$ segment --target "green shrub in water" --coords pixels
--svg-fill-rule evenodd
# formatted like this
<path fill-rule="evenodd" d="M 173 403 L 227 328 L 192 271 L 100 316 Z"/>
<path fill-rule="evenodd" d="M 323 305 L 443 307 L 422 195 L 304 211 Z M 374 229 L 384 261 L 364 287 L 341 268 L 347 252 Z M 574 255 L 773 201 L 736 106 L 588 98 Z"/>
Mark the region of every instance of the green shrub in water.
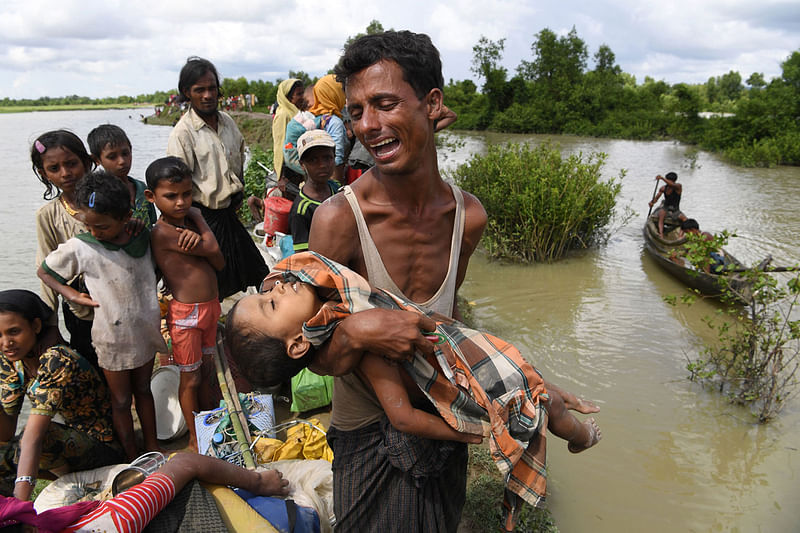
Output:
<path fill-rule="evenodd" d="M 477 197 L 487 211 L 488 222 L 484 237 L 484 244 L 491 256 L 527 262 L 556 260 L 572 249 L 588 247 L 607 238 L 609 231 L 607 226 L 613 217 L 617 198 L 622 190 L 620 180 L 625 176 L 622 170 L 617 178 L 605 180 L 601 177 L 601 169 L 607 156 L 601 153 L 571 155 L 563 158 L 558 150 L 548 145 L 533 147 L 512 144 L 507 146 L 491 146 L 486 155 L 475 155 L 466 163 L 458 167 L 452 176 L 457 184 Z"/>
<path fill-rule="evenodd" d="M 720 281 L 723 286 L 722 302 L 744 301 L 745 307 L 731 305 L 718 309 L 715 315 L 703 317 L 703 322 L 713 331 L 715 338 L 704 346 L 697 357 L 689 358 L 687 365 L 692 380 L 716 387 L 734 403 L 748 407 L 760 423 L 770 421 L 781 411 L 786 401 L 797 393 L 798 375 L 800 368 L 800 322 L 796 311 L 800 306 L 800 264 L 793 267 L 778 267 L 775 271 L 790 270 L 790 277 L 781 283 L 764 261 L 762 265 L 742 269 L 740 273 L 752 286 L 752 291 L 737 291 L 727 276 L 721 276 Z M 708 240 L 700 235 L 690 235 L 685 247 L 685 256 L 698 270 L 704 270 L 710 266 L 710 253 L 722 249 L 732 234 L 726 230 Z M 683 303 L 692 304 L 699 294 L 691 292 L 680 298 Z M 674 297 L 667 297 L 665 301 L 674 305 L 678 300 Z"/>

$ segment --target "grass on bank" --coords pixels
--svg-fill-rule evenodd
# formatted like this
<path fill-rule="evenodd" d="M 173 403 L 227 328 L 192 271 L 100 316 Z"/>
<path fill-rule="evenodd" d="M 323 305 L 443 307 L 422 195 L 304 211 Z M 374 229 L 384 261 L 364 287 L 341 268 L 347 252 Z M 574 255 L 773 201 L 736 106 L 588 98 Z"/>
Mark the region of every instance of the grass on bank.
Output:
<path fill-rule="evenodd" d="M 500 474 L 486 447 L 482 445 L 469 445 L 468 475 L 466 499 L 458 531 L 464 533 L 494 532 L 502 530 L 504 484 Z M 522 533 L 559 533 L 549 511 L 545 508 L 534 508 L 524 503 L 515 531 Z"/>

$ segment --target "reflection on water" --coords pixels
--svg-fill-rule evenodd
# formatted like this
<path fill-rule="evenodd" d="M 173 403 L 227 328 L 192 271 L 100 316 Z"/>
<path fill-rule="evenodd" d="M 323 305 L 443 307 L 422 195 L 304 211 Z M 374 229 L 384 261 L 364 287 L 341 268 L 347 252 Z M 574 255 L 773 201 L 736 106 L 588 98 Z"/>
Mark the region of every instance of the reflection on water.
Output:
<path fill-rule="evenodd" d="M 800 262 L 800 216 L 795 206 L 800 205 L 800 168 L 746 170 L 729 166 L 711 154 L 699 153 L 694 169 L 684 147 L 673 142 L 637 142 L 561 137 L 468 134 L 463 151 L 484 151 L 487 142 L 556 140 L 566 152 L 605 151 L 609 156 L 603 173 L 610 178 L 626 168 L 621 203 L 640 211 L 631 223 L 616 233 L 605 247 L 577 254 L 552 265 L 517 266 L 499 265 L 479 256 L 472 260 L 462 293 L 475 303 L 475 317 L 484 327 L 515 343 L 548 379 L 598 402 L 602 409 L 597 417 L 605 437 L 598 447 L 576 456 L 568 453 L 562 440 L 549 438 L 549 506 L 561 531 L 797 531 L 800 515 L 796 502 L 800 496 L 798 445 L 800 441 L 800 401 L 792 399 L 779 420 L 766 426 L 755 425 L 748 412 L 727 403 L 718 393 L 687 382 L 686 357 L 696 357 L 702 343 L 715 338 L 702 319 L 720 307 L 712 301 L 700 301 L 691 307 L 666 305 L 661 296 L 682 293 L 683 287 L 643 253 L 641 231 L 656 175 L 675 170 L 685 188 L 680 208 L 709 231 L 735 230 L 738 235 L 727 248 L 748 265 L 771 253 L 778 265 Z M 447 170 L 467 155 L 451 156 L 441 164 Z"/>
<path fill-rule="evenodd" d="M 766 426 L 754 425 L 748 413 L 728 404 L 723 397 L 687 381 L 686 358 L 696 356 L 701 343 L 714 337 L 701 319 L 718 308 L 713 302 L 701 302 L 691 307 L 666 305 L 661 296 L 681 293 L 682 287 L 642 252 L 641 231 L 656 175 L 675 170 L 685 188 L 680 208 L 709 231 L 737 230 L 728 249 L 746 263 L 755 263 L 769 253 L 778 265 L 800 261 L 800 211 L 800 168 L 744 169 L 729 166 L 715 156 L 699 152 L 693 168 L 685 147 L 673 142 L 639 142 L 567 137 L 463 134 L 463 147 L 441 155 L 440 165 L 446 172 L 471 154 L 484 151 L 487 142 L 554 141 L 570 152 L 605 151 L 609 156 L 603 174 L 611 178 L 626 168 L 621 203 L 640 211 L 630 224 L 616 233 L 605 247 L 576 254 L 555 264 L 526 266 L 498 264 L 478 255 L 472 260 L 462 294 L 474 303 L 475 317 L 483 327 L 516 344 L 547 378 L 598 403 L 602 410 L 597 416 L 605 437 L 597 447 L 578 455 L 569 454 L 563 441 L 549 437 L 549 506 L 562 532 L 677 531 L 797 531 L 800 523 L 800 459 L 800 400 L 794 398 L 778 420 Z M 130 110 L 0 115 L 0 155 L 5 163 L 0 175 L 3 192 L 0 209 L 4 253 L 0 258 L 1 285 L 39 289 L 33 266 L 36 238 L 33 220 L 35 209 L 43 203 L 41 186 L 31 172 L 28 150 L 37 133 L 66 126 L 84 138 L 90 129 L 103 122 L 119 123 L 131 138 L 134 150 L 133 176 L 141 178 L 148 163 L 163 154 L 170 128 L 141 125 Z"/>

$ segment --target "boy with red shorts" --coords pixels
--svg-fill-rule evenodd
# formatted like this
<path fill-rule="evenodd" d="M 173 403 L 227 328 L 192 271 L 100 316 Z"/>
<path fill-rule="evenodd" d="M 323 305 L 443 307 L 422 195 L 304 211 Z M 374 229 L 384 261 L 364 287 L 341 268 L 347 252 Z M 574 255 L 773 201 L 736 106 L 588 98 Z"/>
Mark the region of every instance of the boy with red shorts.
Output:
<path fill-rule="evenodd" d="M 181 371 L 179 397 L 182 411 L 190 432 L 190 448 L 197 451 L 197 443 L 193 412 L 199 411 L 199 394 L 203 356 L 213 355 L 216 348 L 217 322 L 221 312 L 215 271 L 222 270 L 225 262 L 216 238 L 197 208 L 192 207 L 192 172 L 180 158 L 165 157 L 152 162 L 146 170 L 147 189 L 144 195 L 161 210 L 161 216 L 151 230 L 151 249 L 158 267 L 173 295 L 167 315 L 167 323 L 172 341 L 173 356 Z"/>

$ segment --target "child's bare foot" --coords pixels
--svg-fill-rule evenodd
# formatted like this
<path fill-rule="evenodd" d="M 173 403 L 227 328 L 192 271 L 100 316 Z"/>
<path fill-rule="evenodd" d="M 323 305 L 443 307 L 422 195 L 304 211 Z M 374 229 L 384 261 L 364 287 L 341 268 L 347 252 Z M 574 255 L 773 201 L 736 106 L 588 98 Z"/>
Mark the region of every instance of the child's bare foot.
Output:
<path fill-rule="evenodd" d="M 589 414 L 599 412 L 600 408 L 593 402 L 571 395 L 564 395 L 563 397 L 565 408 L 576 411 L 583 414 Z"/>
<path fill-rule="evenodd" d="M 568 444 L 569 451 L 573 453 L 579 453 L 593 446 L 602 439 L 602 433 L 593 416 L 582 423 L 586 428 L 588 432 L 588 438 L 581 444 L 570 441 Z"/>

